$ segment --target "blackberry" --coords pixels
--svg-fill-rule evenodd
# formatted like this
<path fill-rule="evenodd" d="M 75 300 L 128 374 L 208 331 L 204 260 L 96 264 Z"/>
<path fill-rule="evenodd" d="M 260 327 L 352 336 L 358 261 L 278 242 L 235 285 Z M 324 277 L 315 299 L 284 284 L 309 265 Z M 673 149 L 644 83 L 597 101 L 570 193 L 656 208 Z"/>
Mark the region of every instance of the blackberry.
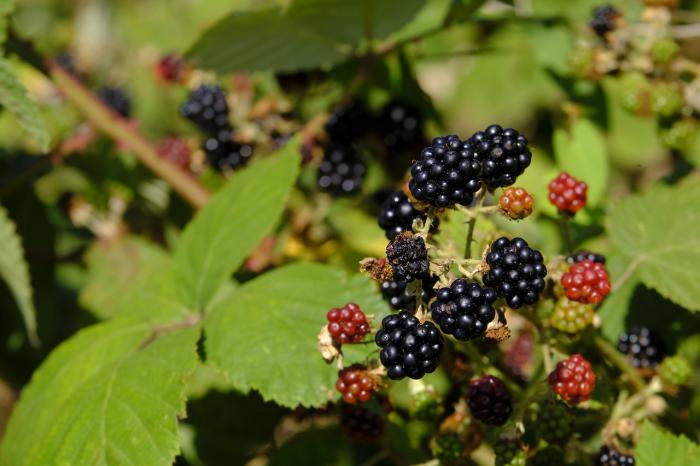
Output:
<path fill-rule="evenodd" d="M 562 332 L 575 334 L 582 330 L 592 323 L 595 315 L 593 308 L 590 304 L 585 304 L 569 300 L 567 297 L 561 297 L 556 304 L 553 312 L 549 320 L 552 327 Z"/>
<path fill-rule="evenodd" d="M 370 327 L 366 316 L 357 304 L 349 303 L 341 308 L 333 308 L 328 311 L 326 315 L 328 322 L 328 331 L 331 335 L 337 344 L 352 344 L 359 343 L 370 331 Z"/>
<path fill-rule="evenodd" d="M 505 298 L 509 307 L 516 309 L 525 304 L 534 304 L 545 287 L 544 277 L 547 273 L 542 254 L 538 251 L 530 248 L 524 239 L 517 237 L 511 240 L 505 237 L 501 237 L 492 243 L 486 258 L 489 269 L 483 276 L 484 284 L 495 289 L 498 296 Z"/>
<path fill-rule="evenodd" d="M 546 402 L 541 405 L 533 422 L 533 426 L 537 437 L 543 439 L 549 443 L 554 443 L 565 440 L 571 434 L 572 420 L 567 409 L 563 404 L 556 402 Z"/>
<path fill-rule="evenodd" d="M 63 51 L 55 56 L 54 59 L 55 63 L 63 70 L 75 78 L 79 80 L 83 80 L 85 78 L 81 72 L 78 68 L 75 62 L 73 55 L 67 51 Z"/>
<path fill-rule="evenodd" d="M 592 18 L 589 24 L 591 28 L 599 37 L 604 38 L 607 33 L 613 31 L 616 27 L 616 20 L 619 18 L 620 14 L 615 8 L 609 5 L 596 7 L 593 11 Z"/>
<path fill-rule="evenodd" d="M 408 293 L 407 288 L 407 282 L 402 280 L 383 281 L 380 288 L 383 297 L 390 305 L 393 310 L 406 310 L 410 312 L 414 312 L 416 308 L 416 300 L 414 295 Z M 422 278 L 422 301 L 426 303 L 435 296 L 435 291 L 433 287 L 438 278 L 434 275 L 429 278 Z"/>
<path fill-rule="evenodd" d="M 556 178 L 549 183 L 548 188 L 549 193 L 548 198 L 551 203 L 558 208 L 560 214 L 573 215 L 585 206 L 587 201 L 587 193 L 588 187 L 586 183 L 573 177 L 566 172 L 561 172 Z"/>
<path fill-rule="evenodd" d="M 154 70 L 157 77 L 166 82 L 173 83 L 181 82 L 186 76 L 188 68 L 187 62 L 180 56 L 174 53 L 170 53 L 161 57 L 155 65 Z"/>
<path fill-rule="evenodd" d="M 672 117 L 681 111 L 685 102 L 682 91 L 678 84 L 674 82 L 657 82 L 653 88 L 650 97 L 650 105 L 653 112 L 661 117 L 668 118 Z"/>
<path fill-rule="evenodd" d="M 595 263 L 605 264 L 606 260 L 605 256 L 589 251 L 581 250 L 567 257 L 567 262 L 571 264 L 577 263 L 587 259 Z"/>
<path fill-rule="evenodd" d="M 429 266 L 428 254 L 423 238 L 419 236 L 414 236 L 409 233 L 403 233 L 390 242 L 386 249 L 387 258 L 392 268 L 394 280 L 402 280 L 408 282 L 428 276 Z"/>
<path fill-rule="evenodd" d="M 558 362 L 556 368 L 548 375 L 548 381 L 553 391 L 569 404 L 576 405 L 591 398 L 596 379 L 595 374 L 589 362 L 583 358 L 580 354 L 575 354 L 570 356 L 565 360 Z"/>
<path fill-rule="evenodd" d="M 347 104 L 337 107 L 327 120 L 325 126 L 326 133 L 331 144 L 352 145 L 365 134 L 372 124 L 372 118 L 370 113 L 365 104 L 359 100 L 353 100 Z"/>
<path fill-rule="evenodd" d="M 253 154 L 253 147 L 248 144 L 237 143 L 232 140 L 232 135 L 230 130 L 224 129 L 206 139 L 203 146 L 207 159 L 211 166 L 220 171 L 227 169 L 237 169 L 247 164 Z"/>
<path fill-rule="evenodd" d="M 457 204 L 468 206 L 473 200 L 474 193 L 479 190 L 481 184 L 479 178 L 481 166 L 475 156 L 463 144 L 457 136 L 451 135 L 433 139 L 431 145 L 422 150 L 419 160 L 414 163 L 411 169 L 411 178 L 409 182 L 409 188 L 413 196 L 419 201 L 438 207 L 447 207 Z"/>
<path fill-rule="evenodd" d="M 366 367 L 358 364 L 355 364 L 339 371 L 336 383 L 336 389 L 341 393 L 344 402 L 348 404 L 365 403 L 371 398 L 379 383 L 378 376 L 374 375 L 367 371 Z"/>
<path fill-rule="evenodd" d="M 656 40 L 652 45 L 650 52 L 655 62 L 663 65 L 671 62 L 680 52 L 680 45 L 673 39 L 669 37 L 665 37 Z"/>
<path fill-rule="evenodd" d="M 662 361 L 664 354 L 662 343 L 655 333 L 650 329 L 645 327 L 636 327 L 619 336 L 618 343 L 618 350 L 631 359 L 632 365 L 636 368 L 654 368 Z"/>
<path fill-rule="evenodd" d="M 126 118 L 130 116 L 131 110 L 131 103 L 130 98 L 123 89 L 116 87 L 103 87 L 97 91 L 98 98 L 107 106 L 122 117 Z"/>
<path fill-rule="evenodd" d="M 444 409 L 441 398 L 431 389 L 424 389 L 426 390 L 421 390 L 414 394 L 411 401 L 410 412 L 411 417 L 416 419 L 430 422 L 434 421 L 444 413 Z"/>
<path fill-rule="evenodd" d="M 495 461 L 495 466 L 526 466 L 527 457 L 526 453 L 516 441 L 500 441 L 494 445 Z"/>
<path fill-rule="evenodd" d="M 405 310 L 397 314 L 387 316 L 382 320 L 381 329 L 375 334 L 375 342 L 381 348 L 380 355 L 381 362 L 388 370 L 387 375 L 394 380 L 398 380 L 407 376 L 414 379 L 420 379 L 427 373 L 433 372 L 438 366 L 443 343 L 441 335 L 433 323 L 427 322 L 421 324 L 418 319 Z"/>
<path fill-rule="evenodd" d="M 532 197 L 525 189 L 512 187 L 505 190 L 499 198 L 499 208 L 504 215 L 514 220 L 519 220 L 527 217 L 533 212 L 534 201 Z"/>
<path fill-rule="evenodd" d="M 407 196 L 401 191 L 394 191 L 383 202 L 378 218 L 378 224 L 385 232 L 386 236 L 389 240 L 393 240 L 397 235 L 407 231 L 412 231 L 413 222 L 417 219 L 426 220 L 426 215 L 422 214 L 414 207 Z M 433 232 L 438 228 L 439 221 L 436 217 L 432 221 L 430 231 Z"/>
<path fill-rule="evenodd" d="M 377 441 L 384 431 L 385 421 L 383 416 L 365 407 L 345 404 L 341 407 L 340 424 L 343 432 L 349 439 L 360 442 L 370 442 Z"/>
<path fill-rule="evenodd" d="M 223 130 L 230 129 L 229 116 L 229 109 L 225 94 L 221 87 L 214 85 L 203 84 L 191 92 L 188 99 L 181 108 L 181 113 L 203 131 L 210 134 L 215 134 Z"/>
<path fill-rule="evenodd" d="M 498 125 L 494 124 L 482 131 L 476 133 L 464 142 L 464 149 L 475 156 L 481 165 L 481 177 L 489 189 L 493 189 L 512 185 L 530 164 L 532 156 L 528 146 L 528 140 L 517 131 L 511 128 L 504 129 Z"/>
<path fill-rule="evenodd" d="M 673 386 L 687 385 L 693 374 L 693 370 L 688 360 L 682 356 L 676 355 L 677 356 L 665 357 L 660 366 L 659 371 L 662 381 Z"/>
<path fill-rule="evenodd" d="M 157 153 L 162 159 L 185 170 L 189 169 L 191 158 L 191 149 L 185 140 L 177 137 L 168 137 L 160 142 L 157 147 Z"/>
<path fill-rule="evenodd" d="M 347 196 L 352 195 L 360 191 L 363 183 L 366 171 L 366 165 L 359 156 L 356 150 L 351 145 L 333 145 L 326 148 L 324 153 L 324 157 L 318 169 L 317 182 L 320 189 L 329 193 L 334 196 Z"/>
<path fill-rule="evenodd" d="M 595 304 L 600 303 L 603 299 L 611 290 L 611 286 L 605 266 L 600 263 L 595 263 L 585 258 L 583 261 L 571 265 L 568 270 L 562 276 L 560 282 L 564 289 L 567 297 L 571 300 L 586 304 Z"/>
<path fill-rule="evenodd" d="M 413 147 L 421 142 L 423 138 L 423 119 L 419 110 L 411 105 L 397 101 L 391 101 L 382 108 L 378 119 L 377 126 L 385 147 L 390 151 L 402 151 Z"/>
<path fill-rule="evenodd" d="M 468 392 L 468 404 L 473 417 L 486 424 L 499 426 L 504 424 L 508 419 L 513 411 L 512 402 L 512 397 L 505 385 L 500 379 L 490 375 L 485 375 L 479 379 L 473 380 L 469 383 Z"/>
<path fill-rule="evenodd" d="M 459 434 L 453 431 L 446 431 L 448 432 L 439 433 L 435 438 L 435 442 L 433 446 L 433 454 L 441 463 L 439 464 L 453 464 L 453 462 L 463 457 L 464 450 L 465 448 Z"/>
<path fill-rule="evenodd" d="M 602 446 L 596 460 L 596 466 L 634 466 L 636 463 L 634 457 L 630 455 L 626 455 L 607 445 Z"/>
<path fill-rule="evenodd" d="M 565 453 L 563 449 L 557 446 L 549 445 L 536 453 L 527 463 L 528 466 L 560 466 L 565 464 Z"/>
<path fill-rule="evenodd" d="M 453 336 L 459 340 L 468 340 L 476 338 L 484 334 L 488 325 L 495 316 L 495 310 L 492 303 L 496 300 L 496 292 L 491 288 L 482 288 L 477 282 L 468 282 L 462 278 L 454 281 L 450 287 L 438 289 L 436 293 L 437 299 L 431 306 L 431 316 L 442 332 Z"/>

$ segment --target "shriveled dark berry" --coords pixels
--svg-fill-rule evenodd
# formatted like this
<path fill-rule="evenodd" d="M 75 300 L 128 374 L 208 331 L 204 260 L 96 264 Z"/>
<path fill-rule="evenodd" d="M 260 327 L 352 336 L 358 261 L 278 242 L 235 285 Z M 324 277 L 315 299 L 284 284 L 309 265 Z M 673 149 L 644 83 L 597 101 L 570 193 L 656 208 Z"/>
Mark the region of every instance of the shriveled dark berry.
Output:
<path fill-rule="evenodd" d="M 354 100 L 346 104 L 340 106 L 335 109 L 326 122 L 325 127 L 326 133 L 331 144 L 352 145 L 365 135 L 372 124 L 372 116 L 365 104 L 359 100 Z"/>
<path fill-rule="evenodd" d="M 415 236 L 409 233 L 403 233 L 390 242 L 386 249 L 386 253 L 388 261 L 392 268 L 394 280 L 402 280 L 408 282 L 426 277 L 429 270 L 429 263 L 427 251 L 423 238 L 419 236 Z"/>
<path fill-rule="evenodd" d="M 607 445 L 603 445 L 596 459 L 596 466 L 634 466 L 636 463 L 633 456 L 624 454 L 614 448 Z"/>
<path fill-rule="evenodd" d="M 385 147 L 390 151 L 402 151 L 413 147 L 421 142 L 423 138 L 423 118 L 420 111 L 412 105 L 393 100 L 389 102 L 382 108 L 377 123 L 377 127 Z"/>
<path fill-rule="evenodd" d="M 651 329 L 644 327 L 635 327 L 629 331 L 621 334 L 618 340 L 618 350 L 623 354 L 630 358 L 633 366 L 637 368 L 654 368 L 662 361 L 664 354 L 663 344 L 656 334 Z"/>
<path fill-rule="evenodd" d="M 585 250 L 581 250 L 567 257 L 567 262 L 571 264 L 580 262 L 587 259 L 595 263 L 605 264 L 606 262 L 605 256 L 600 254 Z"/>
<path fill-rule="evenodd" d="M 473 417 L 486 424 L 499 426 L 504 424 L 508 419 L 513 411 L 512 402 L 512 397 L 505 385 L 500 379 L 490 375 L 485 375 L 479 379 L 473 380 L 469 383 L 468 394 L 468 404 Z"/>
<path fill-rule="evenodd" d="M 369 324 L 366 316 L 357 304 L 353 303 L 349 303 L 341 308 L 333 308 L 328 311 L 326 315 L 328 322 L 328 331 L 332 336 L 334 341 L 338 344 L 359 343 L 370 330 Z"/>
<path fill-rule="evenodd" d="M 343 404 L 341 408 L 340 425 L 343 432 L 350 440 L 361 442 L 373 442 L 378 440 L 384 432 L 385 420 L 383 416 L 365 407 L 355 405 Z"/>
<path fill-rule="evenodd" d="M 616 27 L 616 21 L 620 15 L 619 11 L 609 5 L 604 5 L 595 8 L 592 14 L 592 18 L 590 22 L 590 27 L 596 34 L 602 38 L 605 38 L 606 33 L 613 31 Z"/>
<path fill-rule="evenodd" d="M 433 320 L 440 328 L 443 333 L 452 335 L 459 340 L 469 340 L 483 335 L 486 330 L 488 323 L 492 321 L 495 316 L 495 311 L 493 304 L 497 297 L 495 291 L 488 287 L 482 288 L 477 282 L 468 282 L 464 279 L 457 279 L 448 287 L 438 289 L 436 293 L 437 299 L 431 304 L 431 315 Z"/>
<path fill-rule="evenodd" d="M 349 196 L 355 194 L 361 190 L 366 171 L 366 165 L 357 152 L 351 145 L 334 145 L 326 148 L 324 153 L 324 157 L 318 169 L 317 179 L 317 183 L 320 189 L 334 196 Z"/>
<path fill-rule="evenodd" d="M 596 379 L 595 374 L 589 362 L 579 354 L 575 354 L 570 356 L 565 360 L 560 361 L 555 368 L 549 375 L 548 380 L 553 392 L 560 396 L 564 401 L 572 405 L 578 404 L 591 398 Z"/>
<path fill-rule="evenodd" d="M 203 147 L 208 161 L 213 168 L 220 171 L 228 169 L 234 170 L 246 165 L 250 160 L 253 154 L 253 147 L 248 144 L 238 143 L 232 140 L 232 135 L 229 130 L 224 129 L 206 139 Z"/>
<path fill-rule="evenodd" d="M 408 197 L 401 191 L 393 191 L 383 202 L 378 218 L 378 224 L 385 232 L 387 238 L 393 240 L 397 235 L 407 231 L 412 231 L 413 222 L 417 219 L 426 220 L 426 215 L 418 211 L 412 204 Z M 439 219 L 434 218 L 431 223 L 430 231 L 435 232 L 439 224 Z"/>
<path fill-rule="evenodd" d="M 380 355 L 380 361 L 387 369 L 387 375 L 394 380 L 398 380 L 407 376 L 413 379 L 420 379 L 427 373 L 433 372 L 438 366 L 443 343 L 441 334 L 432 322 L 426 322 L 421 324 L 418 319 L 405 310 L 388 316 L 382 320 L 381 329 L 375 334 L 375 342 L 381 348 Z"/>
<path fill-rule="evenodd" d="M 474 193 L 482 186 L 479 177 L 481 166 L 474 154 L 464 147 L 458 136 L 450 135 L 433 139 L 432 144 L 422 151 L 419 159 L 412 165 L 409 187 L 412 194 L 418 201 L 437 207 L 447 207 L 457 204 L 468 206 L 473 200 Z"/>
<path fill-rule="evenodd" d="M 493 189 L 512 185 L 530 164 L 532 155 L 528 147 L 527 138 L 512 128 L 503 128 L 495 123 L 482 131 L 477 132 L 464 142 L 464 149 L 473 155 L 481 165 L 481 179 L 485 182 L 489 189 Z"/>
<path fill-rule="evenodd" d="M 382 282 L 380 289 L 383 297 L 390 305 L 393 310 L 406 310 L 410 312 L 414 312 L 416 308 L 416 300 L 415 296 L 409 293 L 407 289 L 407 282 L 400 280 L 392 280 Z M 422 277 L 422 301 L 426 303 L 435 296 L 435 291 L 433 287 L 438 278 L 435 274 L 431 278 Z"/>
<path fill-rule="evenodd" d="M 181 108 L 181 114 L 191 121 L 203 131 L 210 134 L 215 134 L 223 130 L 230 129 L 229 116 L 229 109 L 225 93 L 222 88 L 216 85 L 203 84 L 191 92 L 188 99 Z"/>
<path fill-rule="evenodd" d="M 505 298 L 508 305 L 512 308 L 516 309 L 526 304 L 534 304 L 545 287 L 544 279 L 547 273 L 542 254 L 538 251 L 529 247 L 527 242 L 521 238 L 517 237 L 511 240 L 502 236 L 491 244 L 486 260 L 489 270 L 484 274 L 483 279 L 484 284 L 495 289 L 498 296 Z"/>
<path fill-rule="evenodd" d="M 130 116 L 131 110 L 131 99 L 123 89 L 116 87 L 103 87 L 97 91 L 98 98 L 107 106 L 122 117 L 126 118 Z"/>

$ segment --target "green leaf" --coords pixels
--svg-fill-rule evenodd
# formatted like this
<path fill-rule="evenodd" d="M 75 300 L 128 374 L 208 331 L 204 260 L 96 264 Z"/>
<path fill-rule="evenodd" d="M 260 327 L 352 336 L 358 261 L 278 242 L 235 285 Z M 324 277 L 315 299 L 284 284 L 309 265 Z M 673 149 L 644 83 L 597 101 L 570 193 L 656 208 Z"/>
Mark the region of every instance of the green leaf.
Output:
<path fill-rule="evenodd" d="M 697 266 L 700 261 L 700 212 L 697 207 L 700 203 L 700 183 L 679 190 L 679 188 L 657 187 L 642 195 L 630 196 L 613 209 L 608 218 L 607 227 L 611 240 L 618 250 L 628 258 L 632 267 L 645 285 L 658 291 L 661 295 L 686 308 L 695 311 L 700 310 L 700 270 Z"/>
<path fill-rule="evenodd" d="M 700 447 L 683 435 L 677 436 L 664 431 L 647 421 L 643 425 L 640 432 L 640 436 L 635 451 L 635 458 L 638 466 L 680 465 L 686 466 L 700 466 Z"/>
<path fill-rule="evenodd" d="M 635 290 L 640 283 L 635 270 L 631 276 L 627 279 L 621 287 L 613 290 L 610 295 L 606 297 L 598 311 L 601 321 L 601 330 L 603 335 L 609 340 L 613 342 L 617 342 L 619 335 L 626 330 L 625 322 Z M 620 254 L 616 254 L 608 258 L 606 267 L 610 275 L 611 282 L 615 283 L 630 265 L 630 259 Z"/>
<path fill-rule="evenodd" d="M 0 0 L 0 44 L 4 43 L 7 37 L 8 20 L 9 15 L 11 14 L 15 7 L 15 0 Z"/>
<path fill-rule="evenodd" d="M 348 245 L 356 251 L 369 256 L 383 257 L 385 253 L 385 249 L 388 242 L 383 231 L 378 225 L 375 217 L 371 217 L 365 213 L 342 202 L 334 202 L 328 213 L 328 220 L 342 238 L 344 243 Z"/>
<path fill-rule="evenodd" d="M 83 330 L 57 348 L 34 374 L 31 382 L 24 390 L 11 418 L 6 436 L 0 450 L 0 465 L 16 466 L 137 464 L 142 465 L 171 465 L 178 451 L 177 418 L 184 414 L 183 377 L 195 367 L 198 329 L 188 328 L 166 332 L 154 339 L 153 327 L 139 319 L 119 319 Z"/>
<path fill-rule="evenodd" d="M 280 448 L 271 455 L 269 466 L 323 465 L 330 466 L 340 466 L 354 464 L 371 464 L 371 461 L 359 461 L 350 449 L 350 444 L 344 440 L 342 432 L 336 427 L 326 427 L 309 429 L 293 437 Z"/>
<path fill-rule="evenodd" d="M 554 152 L 557 163 L 561 169 L 578 179 L 584 181 L 588 184 L 588 205 L 595 206 L 601 201 L 605 191 L 609 174 L 609 169 L 606 144 L 600 132 L 590 120 L 584 119 L 579 119 L 572 125 L 570 133 L 560 128 L 556 129 L 553 136 L 553 142 Z"/>
<path fill-rule="evenodd" d="M 24 129 L 38 145 L 41 151 L 47 151 L 49 143 L 49 136 L 43 120 L 36 105 L 29 97 L 25 88 L 17 78 L 9 62 L 0 56 L 0 105 L 13 114 Z"/>
<path fill-rule="evenodd" d="M 14 297 L 22 315 L 27 331 L 30 342 L 35 345 L 38 343 L 36 313 L 32 297 L 32 289 L 28 267 L 24 259 L 24 253 L 20 238 L 17 234 L 15 225 L 9 217 L 6 210 L 0 206 L 0 275 L 7 284 Z"/>
<path fill-rule="evenodd" d="M 386 307 L 377 292 L 377 287 L 363 276 L 348 277 L 342 270 L 318 264 L 298 263 L 275 270 L 240 287 L 231 300 L 215 307 L 205 320 L 206 352 L 209 361 L 220 368 L 237 388 L 244 391 L 255 389 L 267 400 L 273 400 L 283 406 L 320 406 L 336 397 L 334 385 L 338 367 L 324 362 L 317 348 L 317 336 L 325 322 L 325 313 L 331 308 L 355 301 L 368 314 L 374 315 L 375 320 L 381 319 L 386 312 Z M 358 359 L 366 357 L 373 349 L 372 345 L 349 345 Z"/>
<path fill-rule="evenodd" d="M 245 258 L 274 227 L 281 214 L 289 191 L 295 180 L 299 170 L 299 154 L 298 139 L 294 139 L 276 154 L 256 162 L 233 177 L 203 208 L 185 230 L 175 252 L 175 265 L 178 282 L 184 301 L 192 310 L 201 310 L 205 308 L 221 285 L 241 264 Z"/>

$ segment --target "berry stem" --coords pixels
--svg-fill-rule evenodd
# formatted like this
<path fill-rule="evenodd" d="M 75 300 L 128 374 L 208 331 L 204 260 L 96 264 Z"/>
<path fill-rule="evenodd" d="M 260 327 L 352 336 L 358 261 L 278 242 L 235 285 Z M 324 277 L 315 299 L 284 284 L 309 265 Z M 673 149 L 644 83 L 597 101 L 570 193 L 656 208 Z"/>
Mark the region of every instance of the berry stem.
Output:
<path fill-rule="evenodd" d="M 645 383 L 644 381 L 636 369 L 630 365 L 625 357 L 621 354 L 605 339 L 598 334 L 594 339 L 595 344 L 604 355 L 621 371 L 628 376 L 630 382 L 638 392 L 645 388 Z"/>
<path fill-rule="evenodd" d="M 476 223 L 478 216 L 476 215 L 470 215 L 470 218 L 468 222 L 468 228 L 465 247 L 464 258 L 469 260 L 471 257 L 471 246 L 473 241 L 473 237 Z M 481 208 L 483 203 L 486 191 L 483 187 L 476 195 L 476 203 L 473 209 L 478 212 Z"/>
<path fill-rule="evenodd" d="M 566 249 L 569 254 L 573 254 L 573 245 L 570 228 L 569 218 L 565 215 L 560 215 L 559 220 Z"/>

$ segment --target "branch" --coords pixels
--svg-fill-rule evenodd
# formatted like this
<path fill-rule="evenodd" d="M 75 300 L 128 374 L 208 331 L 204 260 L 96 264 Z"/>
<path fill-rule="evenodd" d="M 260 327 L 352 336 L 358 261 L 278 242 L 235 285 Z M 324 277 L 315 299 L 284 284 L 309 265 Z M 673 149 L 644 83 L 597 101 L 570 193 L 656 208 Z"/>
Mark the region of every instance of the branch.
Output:
<path fill-rule="evenodd" d="M 600 336 L 596 336 L 594 340 L 596 345 L 603 354 L 621 371 L 628 376 L 630 381 L 637 391 L 641 391 L 645 386 L 645 382 L 636 369 L 629 364 L 626 358 L 622 355 L 606 340 Z"/>

